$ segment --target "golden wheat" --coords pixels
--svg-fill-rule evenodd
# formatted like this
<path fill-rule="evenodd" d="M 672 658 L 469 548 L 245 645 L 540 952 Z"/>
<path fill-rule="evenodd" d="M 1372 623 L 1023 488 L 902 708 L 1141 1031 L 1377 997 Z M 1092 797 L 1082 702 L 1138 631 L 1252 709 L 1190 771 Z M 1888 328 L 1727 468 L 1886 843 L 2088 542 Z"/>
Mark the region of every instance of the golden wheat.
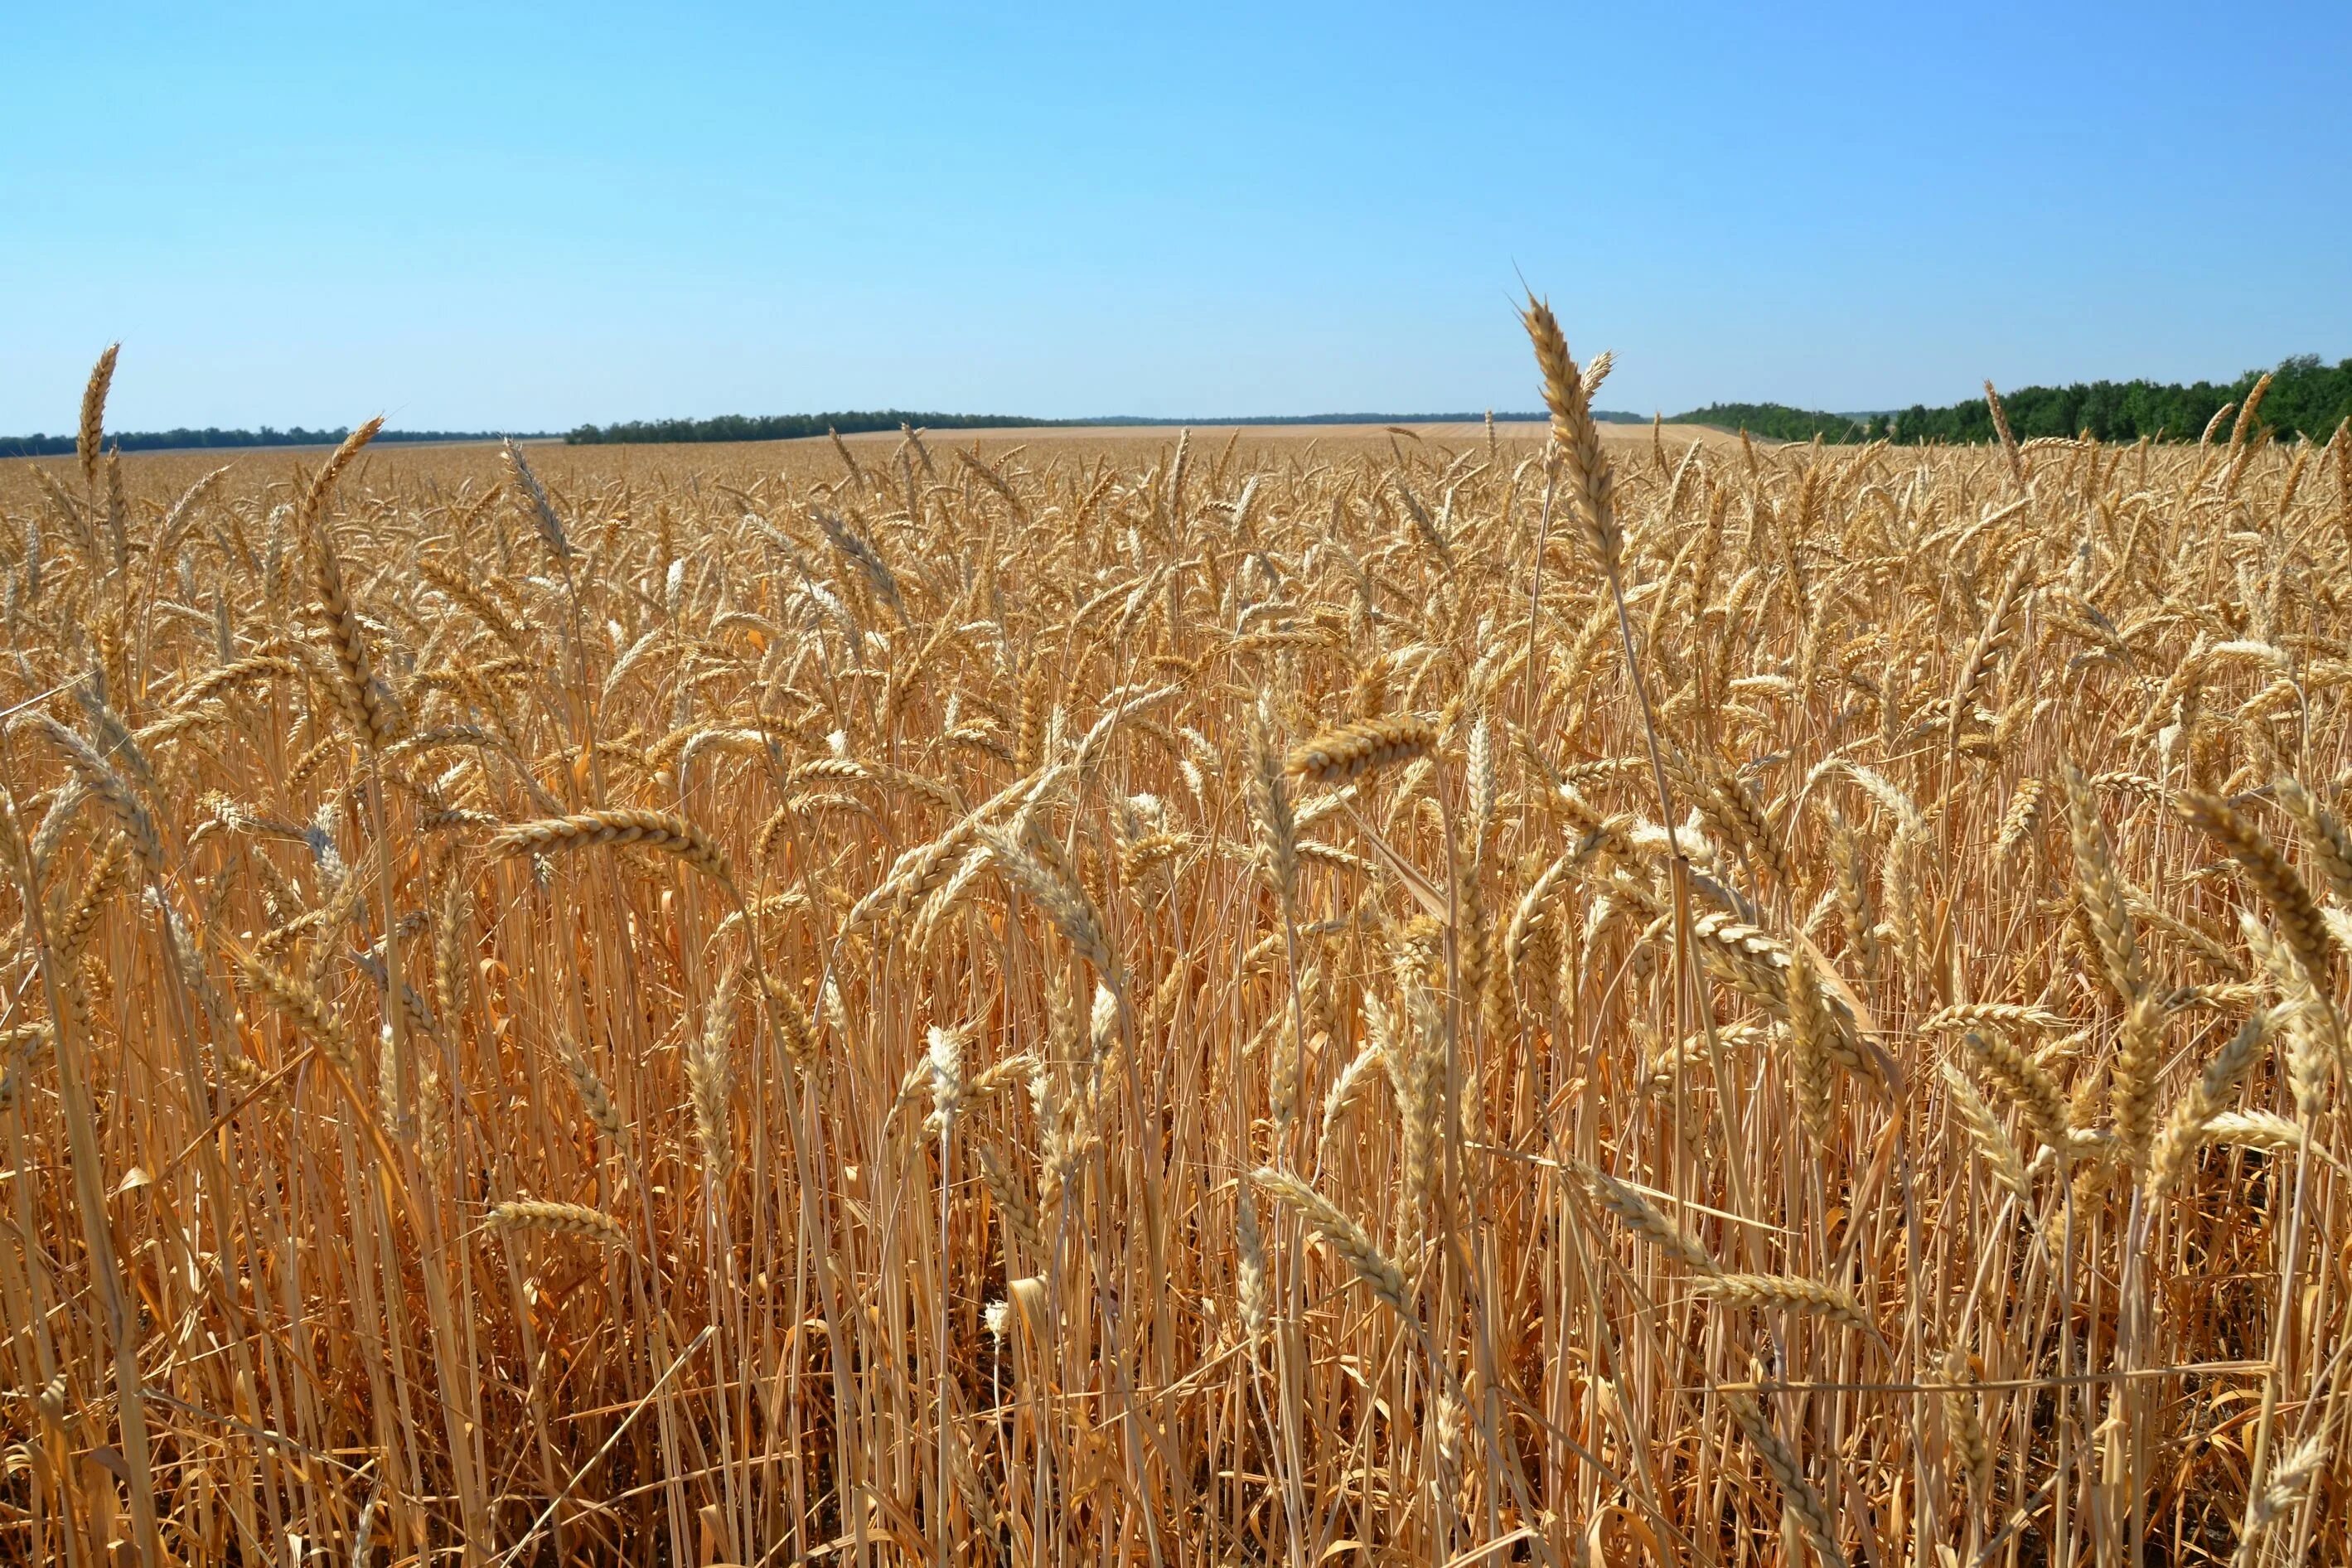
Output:
<path fill-rule="evenodd" d="M 24 1436 L 0 1454 L 0 1557 L 13 1561 L 748 1562 L 1819 1562 L 2327 1560 L 2352 1528 L 2336 1412 L 2347 1319 L 2344 964 L 2352 879 L 2341 761 L 2352 734 L 2352 432 L 2322 450 L 2237 411 L 2197 444 L 2058 442 L 1934 449 L 1617 438 L 1548 308 L 1525 313 L 1549 424 L 1386 432 L 897 436 L 699 448 L 387 447 L 203 459 L 106 449 L 110 350 L 89 383 L 72 458 L 0 467 L 0 917 L 12 930 L 0 994 L 0 1361 Z"/>

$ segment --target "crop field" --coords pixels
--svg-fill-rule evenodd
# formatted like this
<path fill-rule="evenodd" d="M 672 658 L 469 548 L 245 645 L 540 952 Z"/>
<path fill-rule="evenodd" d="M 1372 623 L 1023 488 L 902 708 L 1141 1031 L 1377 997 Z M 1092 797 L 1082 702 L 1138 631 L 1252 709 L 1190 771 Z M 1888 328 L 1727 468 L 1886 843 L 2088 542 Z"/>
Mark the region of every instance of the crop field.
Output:
<path fill-rule="evenodd" d="M 30 1563 L 1283 1564 L 2155 1565 L 2352 1562 L 2352 1213 L 2345 973 L 2352 932 L 2352 443 L 2273 439 L 2252 398 L 2192 443 L 1820 447 L 1592 422 L 1599 377 L 1535 305 L 1527 317 L 1549 426 L 959 434 L 725 447 L 342 449 L 113 457 L 102 434 L 110 350 L 83 401 L 81 456 L 0 467 L 0 1559 Z"/>

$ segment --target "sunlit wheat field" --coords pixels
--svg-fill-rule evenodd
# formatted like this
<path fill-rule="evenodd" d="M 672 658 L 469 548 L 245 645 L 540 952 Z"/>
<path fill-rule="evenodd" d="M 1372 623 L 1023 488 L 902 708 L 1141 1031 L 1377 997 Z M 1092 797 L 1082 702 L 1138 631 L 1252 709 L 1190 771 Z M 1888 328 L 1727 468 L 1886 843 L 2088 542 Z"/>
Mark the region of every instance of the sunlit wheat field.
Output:
<path fill-rule="evenodd" d="M 2352 443 L 2274 437 L 2252 399 L 2184 442 L 1816 447 L 1593 423 L 1600 376 L 1531 305 L 1529 371 L 1549 426 L 965 434 L 727 447 L 342 449 L 116 458 L 104 444 L 110 350 L 83 399 L 80 457 L 0 467 L 0 1558 L 72 1563 L 1792 1564 L 2346 1563 L 2352 1238 L 2343 948 L 2352 940 Z"/>

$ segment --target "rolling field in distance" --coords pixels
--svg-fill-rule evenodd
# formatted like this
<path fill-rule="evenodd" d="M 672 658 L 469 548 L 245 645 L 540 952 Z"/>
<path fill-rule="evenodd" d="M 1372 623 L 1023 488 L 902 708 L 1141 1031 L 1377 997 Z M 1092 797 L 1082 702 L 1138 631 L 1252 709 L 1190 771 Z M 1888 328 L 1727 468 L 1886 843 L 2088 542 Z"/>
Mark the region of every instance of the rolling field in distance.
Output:
<path fill-rule="evenodd" d="M 1297 461 L 1307 466 L 1345 458 L 1392 457 L 1391 442 L 1408 453 L 1433 444 L 1451 455 L 1487 441 L 1482 424 L 1398 426 L 1047 426 L 921 435 L 928 451 L 973 450 L 989 458 L 1034 450 L 1142 468 L 1165 462 L 1180 437 L 1206 461 L 1234 447 L 1227 465 Z M 780 441 L 570 446 L 550 439 L 520 443 L 532 470 L 549 483 L 594 485 L 633 479 L 678 485 L 698 477 L 742 485 L 776 475 L 807 476 L 808 483 L 831 484 L 844 472 L 835 446 L 822 437 Z M 159 492 L 187 485 L 223 466 L 238 485 L 284 484 L 314 468 L 329 448 L 297 447 L 129 453 L 121 459 L 127 479 Z M 503 453 L 496 443 L 458 443 L 369 447 L 359 471 L 434 485 L 493 484 L 507 473 Z M 0 496 L 35 505 L 35 467 L 64 483 L 79 483 L 77 460 L 69 457 L 18 460 L 0 466 Z M 1496 426 L 1496 446 L 1517 462 L 1541 451 L 1549 437 L 1544 426 L 1506 422 Z M 1676 459 L 1693 441 L 1708 449 L 1740 443 L 1738 435 L 1711 427 L 1668 424 L 1662 428 Z M 840 437 L 861 459 L 888 462 L 901 437 L 896 433 L 859 433 Z M 1654 438 L 1648 425 L 1604 424 L 1596 426 L 1610 451 L 1632 445 L 1646 452 Z"/>
<path fill-rule="evenodd" d="M 1592 422 L 1598 380 L 1536 306 L 1528 320 L 1551 426 L 1024 430 L 734 446 L 443 447 L 106 455 L 109 352 L 85 401 L 81 457 L 0 465 L 0 1559 L 95 1563 L 632 1563 L 2108 1564 L 2346 1562 L 2352 1245 L 2344 948 L 2352 941 L 2352 443 L 2273 439 L 2252 398 L 2194 443 L 1818 447 Z"/>

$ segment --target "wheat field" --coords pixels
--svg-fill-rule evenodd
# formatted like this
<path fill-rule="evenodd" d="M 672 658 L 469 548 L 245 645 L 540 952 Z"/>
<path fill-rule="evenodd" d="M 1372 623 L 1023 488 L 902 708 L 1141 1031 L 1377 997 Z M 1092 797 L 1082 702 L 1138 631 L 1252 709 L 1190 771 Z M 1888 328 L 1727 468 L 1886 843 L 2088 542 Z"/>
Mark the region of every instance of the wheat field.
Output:
<path fill-rule="evenodd" d="M 0 470 L 5 995 L 0 995 L 0 1557 L 71 1563 L 1916 1564 L 2274 1563 L 2352 1561 L 2344 1393 L 2352 1350 L 2344 952 L 2351 940 L 2352 443 L 2274 439 L 2251 405 L 2192 444 L 1776 447 L 1594 426 L 1598 381 L 1532 301 L 1527 318 L 1549 428 L 931 437 L 709 448 L 383 449 L 117 458 L 103 441 L 110 350 L 84 396 L 80 458 Z"/>

